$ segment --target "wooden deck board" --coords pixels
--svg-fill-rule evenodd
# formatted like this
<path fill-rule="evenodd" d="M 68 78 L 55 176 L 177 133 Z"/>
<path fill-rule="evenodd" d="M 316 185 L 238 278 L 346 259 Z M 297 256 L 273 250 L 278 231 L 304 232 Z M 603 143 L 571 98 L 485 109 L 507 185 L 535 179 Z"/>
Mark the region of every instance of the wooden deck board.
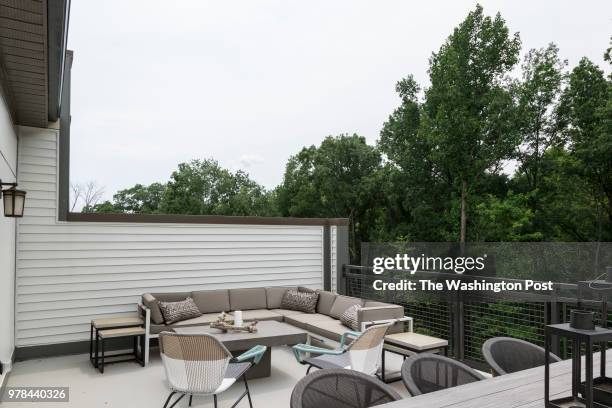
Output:
<path fill-rule="evenodd" d="M 386 408 L 440 408 L 444 407 L 463 408 L 497 408 L 514 407 L 529 408 L 544 407 L 544 366 L 519 372 L 428 394 L 418 396 L 380 406 Z M 551 365 L 551 399 L 571 395 L 571 360 L 565 360 Z M 594 355 L 595 378 L 599 372 L 599 353 Z M 607 352 L 606 359 L 608 363 L 612 363 L 612 353 Z M 583 360 L 583 379 L 585 365 Z"/>

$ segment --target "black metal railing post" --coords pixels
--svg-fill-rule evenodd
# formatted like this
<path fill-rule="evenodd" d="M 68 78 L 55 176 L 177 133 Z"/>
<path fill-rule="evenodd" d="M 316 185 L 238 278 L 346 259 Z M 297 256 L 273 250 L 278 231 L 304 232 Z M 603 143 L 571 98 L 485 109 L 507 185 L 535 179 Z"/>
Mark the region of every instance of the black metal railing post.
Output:
<path fill-rule="evenodd" d="M 465 323 L 464 316 L 465 318 L 464 299 L 461 291 L 456 291 L 453 295 L 453 303 L 452 307 L 453 325 L 451 333 L 453 333 L 453 354 L 456 359 L 464 360 L 465 356 Z"/>
<path fill-rule="evenodd" d="M 557 324 L 561 322 L 561 311 L 560 304 L 557 300 L 558 296 L 558 288 L 555 286 L 551 295 L 551 300 L 552 301 L 548 302 L 549 308 L 547 308 L 549 313 L 548 317 L 545 322 L 545 324 Z M 552 346 L 551 350 L 555 355 L 560 355 L 560 340 L 558 336 L 554 335 L 551 339 Z"/>

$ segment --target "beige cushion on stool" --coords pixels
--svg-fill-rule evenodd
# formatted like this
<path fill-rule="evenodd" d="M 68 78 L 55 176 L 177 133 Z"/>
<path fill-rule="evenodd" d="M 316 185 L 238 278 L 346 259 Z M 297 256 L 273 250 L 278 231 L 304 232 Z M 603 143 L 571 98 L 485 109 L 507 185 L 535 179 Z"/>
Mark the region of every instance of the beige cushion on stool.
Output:
<path fill-rule="evenodd" d="M 142 335 L 146 334 L 144 328 L 134 327 L 130 327 L 126 328 L 122 328 L 102 330 L 98 332 L 99 337 L 103 339 L 123 337 L 129 337 Z"/>
<path fill-rule="evenodd" d="M 141 318 L 137 317 L 120 317 L 116 318 L 109 318 L 93 319 L 92 323 L 94 327 L 100 330 L 106 328 L 113 328 L 126 327 L 139 326 L 144 324 L 144 322 Z"/>

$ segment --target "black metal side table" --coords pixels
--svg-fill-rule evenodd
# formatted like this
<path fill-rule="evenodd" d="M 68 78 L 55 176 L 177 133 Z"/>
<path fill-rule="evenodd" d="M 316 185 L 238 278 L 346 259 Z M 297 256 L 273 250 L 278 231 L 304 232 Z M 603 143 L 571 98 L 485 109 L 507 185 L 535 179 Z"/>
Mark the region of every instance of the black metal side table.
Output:
<path fill-rule="evenodd" d="M 98 332 L 102 330 L 131 327 L 140 327 L 144 326 L 144 322 L 138 315 L 133 317 L 117 317 L 93 319 L 90 326 L 90 333 L 89 356 L 91 364 L 96 368 L 98 368 L 98 359 L 97 359 L 99 343 Z"/>
<path fill-rule="evenodd" d="M 144 367 L 144 353 L 145 329 L 141 327 L 127 327 L 123 328 L 99 330 L 97 333 L 95 356 L 95 366 L 103 375 L 105 364 L 112 364 L 121 362 L 134 361 Z M 125 353 L 117 353 L 110 355 L 105 355 L 105 346 L 108 340 L 113 339 L 120 339 L 122 338 L 132 338 L 133 342 L 133 351 Z M 121 359 L 114 359 L 122 356 L 129 356 L 129 358 Z M 110 362 L 108 358 L 114 358 Z M 101 356 L 99 354 L 100 350 Z"/>
<path fill-rule="evenodd" d="M 563 407 L 576 406 L 588 408 L 607 408 L 607 406 L 594 401 L 593 388 L 593 346 L 597 344 L 602 344 L 604 350 L 607 342 L 612 340 L 612 330 L 595 326 L 595 330 L 581 330 L 570 327 L 569 323 L 559 324 L 549 325 L 545 327 L 545 350 L 546 354 L 545 363 L 545 408 L 559 408 Z M 550 400 L 550 360 L 549 355 L 551 347 L 551 335 L 568 338 L 572 343 L 572 396 Z M 586 380 L 584 384 L 584 399 L 578 396 L 581 385 L 581 345 L 585 344 L 585 362 Z M 602 364 L 602 375 L 605 375 L 605 364 Z M 605 360 L 605 351 L 602 356 Z"/>

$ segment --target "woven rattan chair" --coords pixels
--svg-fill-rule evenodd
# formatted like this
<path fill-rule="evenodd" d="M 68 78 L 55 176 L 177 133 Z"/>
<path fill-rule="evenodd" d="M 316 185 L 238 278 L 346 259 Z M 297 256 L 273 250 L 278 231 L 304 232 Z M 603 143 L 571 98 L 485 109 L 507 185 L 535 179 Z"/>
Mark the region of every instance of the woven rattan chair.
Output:
<path fill-rule="evenodd" d="M 402 380 L 411 395 L 415 396 L 478 381 L 485 379 L 483 375 L 466 365 L 450 358 L 435 354 L 423 353 L 412 356 L 404 361 L 401 371 L 402 375 Z"/>
<path fill-rule="evenodd" d="M 256 346 L 236 358 L 232 358 L 231 354 L 219 340 L 209 334 L 191 335 L 184 335 L 162 331 L 159 336 L 160 352 L 171 392 L 163 407 L 167 408 L 172 398 L 176 394 L 180 395 L 168 408 L 174 407 L 186 394 L 190 396 L 189 405 L 191 406 L 193 395 L 206 396 L 213 395 L 214 407 L 217 408 L 217 395 L 226 390 L 240 378 L 244 381 L 245 389 L 234 406 L 246 395 L 250 406 L 252 408 L 252 402 L 245 374 L 249 369 L 260 361 L 267 348 L 263 346 Z"/>
<path fill-rule="evenodd" d="M 399 400 L 401 396 L 392 388 L 374 377 L 353 370 L 339 369 L 328 369 L 315 372 L 304 377 L 297 383 L 292 392 L 290 404 L 290 408 L 325 408 L 329 407 L 344 408 L 365 408 Z"/>
<path fill-rule="evenodd" d="M 482 349 L 483 356 L 485 360 L 491 367 L 494 375 L 498 376 L 540 366 L 545 365 L 545 351 L 543 348 L 523 340 L 507 337 L 498 337 L 489 339 L 483 344 Z M 551 353 L 550 356 L 551 362 L 557 362 L 562 360 L 559 357 Z"/>
<path fill-rule="evenodd" d="M 363 332 L 354 332 L 350 331 L 343 334 L 340 340 L 340 347 L 334 350 L 311 346 L 312 345 L 299 344 L 293 347 L 294 354 L 299 363 L 309 365 L 307 373 L 314 367 L 321 369 L 338 368 L 350 369 L 372 375 L 378 371 L 384 338 L 387 330 L 391 325 L 391 323 L 387 324 L 371 326 Z M 304 359 L 301 357 L 305 353 L 316 354 L 317 356 Z M 354 339 L 350 344 L 346 344 L 351 340 L 349 339 Z"/>

